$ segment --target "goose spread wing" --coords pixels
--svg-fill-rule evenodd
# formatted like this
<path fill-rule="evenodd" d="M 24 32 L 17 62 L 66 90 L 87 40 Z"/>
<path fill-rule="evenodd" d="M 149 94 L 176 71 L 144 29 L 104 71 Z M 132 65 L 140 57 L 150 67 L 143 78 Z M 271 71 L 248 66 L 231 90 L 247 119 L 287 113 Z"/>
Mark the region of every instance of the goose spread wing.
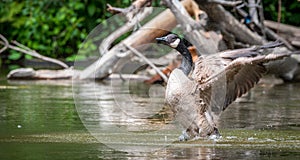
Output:
<path fill-rule="evenodd" d="M 216 72 L 200 82 L 202 93 L 209 93 L 210 99 L 209 97 L 210 103 L 209 101 L 210 108 L 214 113 L 218 115 L 224 110 L 228 107 L 228 105 L 232 103 L 236 98 L 241 96 L 251 89 L 259 80 L 266 71 L 266 70 L 263 64 L 267 62 L 282 58 L 290 54 L 269 54 L 267 55 L 258 55 L 255 57 L 240 57 L 236 59 L 225 65 Z M 207 94 L 203 94 L 202 96 L 206 96 L 207 100 Z"/>

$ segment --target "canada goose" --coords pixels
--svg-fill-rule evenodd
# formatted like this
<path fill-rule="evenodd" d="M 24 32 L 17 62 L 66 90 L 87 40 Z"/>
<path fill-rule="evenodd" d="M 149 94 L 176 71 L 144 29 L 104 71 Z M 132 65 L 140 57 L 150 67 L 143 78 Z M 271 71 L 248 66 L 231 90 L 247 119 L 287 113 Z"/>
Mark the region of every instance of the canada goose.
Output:
<path fill-rule="evenodd" d="M 185 129 L 183 133 L 179 138 L 181 140 L 186 140 L 201 137 L 207 137 L 211 136 L 218 137 L 220 136 L 216 124 L 221 113 L 238 97 L 239 97 L 251 89 L 259 80 L 266 71 L 266 69 L 263 64 L 267 62 L 279 59 L 289 55 L 281 53 L 279 54 L 261 54 L 267 51 L 263 49 L 273 48 L 282 44 L 278 42 L 270 43 L 262 46 L 242 49 L 233 50 L 205 56 L 200 56 L 193 66 L 191 54 L 183 42 L 184 41 L 175 34 L 169 34 L 164 37 L 156 38 L 156 41 L 175 49 L 183 56 L 180 67 L 172 71 L 169 77 L 167 84 L 165 96 L 166 102 L 171 108 L 175 114 L 178 121 Z"/>

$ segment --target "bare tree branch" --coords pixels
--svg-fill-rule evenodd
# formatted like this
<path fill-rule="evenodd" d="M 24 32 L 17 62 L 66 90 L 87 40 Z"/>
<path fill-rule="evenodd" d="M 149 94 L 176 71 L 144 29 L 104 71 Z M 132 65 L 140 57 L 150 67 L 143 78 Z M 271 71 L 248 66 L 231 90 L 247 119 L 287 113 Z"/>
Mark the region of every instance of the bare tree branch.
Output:
<path fill-rule="evenodd" d="M 99 51 L 102 55 L 108 52 L 108 50 L 112 43 L 118 38 L 122 35 L 129 31 L 130 29 L 136 25 L 136 21 L 129 21 L 121 27 L 115 31 L 102 41 L 99 47 Z M 146 8 L 142 11 L 138 13 L 135 17 L 137 21 L 143 20 L 145 18 L 150 14 L 152 13 L 153 8 L 149 8 L 151 7 L 147 8 Z"/>
<path fill-rule="evenodd" d="M 248 4 L 249 11 L 249 15 L 250 15 L 253 22 L 257 24 L 259 23 L 258 18 L 257 9 L 256 8 L 256 4 L 255 0 L 248 0 L 249 6 Z"/>
<path fill-rule="evenodd" d="M 195 45 L 199 54 L 206 54 L 215 53 L 219 50 L 218 49 L 217 43 L 211 42 L 206 36 L 203 30 L 198 30 L 201 28 L 203 29 L 202 25 L 191 18 L 181 3 L 177 0 L 173 0 L 169 1 L 170 0 L 164 0 L 164 2 L 167 6 L 172 12 L 176 18 L 177 21 L 181 26 L 185 36 L 187 36 L 187 39 L 194 45 Z"/>
<path fill-rule="evenodd" d="M 152 0 L 137 0 L 135 1 L 131 4 L 132 5 L 126 8 L 120 8 L 114 7 L 109 4 L 107 4 L 107 10 L 112 13 L 114 14 L 121 13 L 127 17 L 128 21 L 131 21 L 134 16 L 138 13 L 139 13 L 142 8 L 146 6 L 150 6 Z"/>
<path fill-rule="evenodd" d="M 261 28 L 262 34 L 263 34 L 263 38 L 266 38 L 265 23 L 264 25 L 265 17 L 264 16 L 263 5 L 261 1 L 262 0 L 258 0 L 257 4 L 259 5 L 258 9 L 259 13 Z"/>
<path fill-rule="evenodd" d="M 45 61 L 51 62 L 59 65 L 63 67 L 64 68 L 68 68 L 70 67 L 61 61 L 51 58 L 44 56 L 38 53 L 34 50 L 31 49 L 16 41 L 11 42 L 17 46 L 14 46 L 8 43 L 7 39 L 3 36 L 0 33 L 1 40 L 2 38 L 4 42 L 0 42 L 1 44 L 5 45 L 9 48 L 17 51 L 23 53 L 30 55 L 37 58 L 41 59 Z"/>
<path fill-rule="evenodd" d="M 274 40 L 279 40 L 284 43 L 284 44 L 287 48 L 291 50 L 295 50 L 295 48 L 287 41 L 283 38 L 281 37 L 270 29 L 269 28 L 265 28 L 266 33 L 268 37 Z"/>
<path fill-rule="evenodd" d="M 2 39 L 4 43 L 3 42 L 4 47 L 0 50 L 0 54 L 3 52 L 8 48 L 9 44 L 6 38 L 1 34 L 0 35 L 1 40 Z"/>
<path fill-rule="evenodd" d="M 232 7 L 238 5 L 244 1 L 232 1 L 218 0 L 208 0 L 208 2 L 220 4 L 220 5 Z"/>
<path fill-rule="evenodd" d="M 125 43 L 123 43 L 124 45 L 136 55 L 139 57 L 148 64 L 162 77 L 165 82 L 169 81 L 168 80 L 167 76 L 159 69 L 149 60 L 141 53 L 134 48 L 129 45 L 128 45 Z"/>
<path fill-rule="evenodd" d="M 113 14 L 124 13 L 126 13 L 128 9 L 126 8 L 120 8 L 114 7 L 109 4 L 107 4 L 107 11 L 108 11 Z"/>

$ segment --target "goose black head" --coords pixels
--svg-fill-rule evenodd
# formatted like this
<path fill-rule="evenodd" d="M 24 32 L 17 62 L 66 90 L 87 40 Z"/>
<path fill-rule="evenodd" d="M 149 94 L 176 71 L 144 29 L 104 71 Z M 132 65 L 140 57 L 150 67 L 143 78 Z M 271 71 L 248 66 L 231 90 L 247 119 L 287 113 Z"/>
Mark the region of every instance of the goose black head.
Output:
<path fill-rule="evenodd" d="M 175 34 L 168 34 L 167 36 L 156 38 L 157 43 L 161 43 L 165 45 L 170 46 L 172 48 L 176 49 L 178 47 L 182 40 Z"/>
<path fill-rule="evenodd" d="M 180 37 L 175 34 L 168 34 L 167 36 L 156 38 L 156 41 L 159 43 L 161 43 L 177 50 L 183 57 L 181 64 L 179 68 L 180 69 L 184 72 L 185 75 L 188 75 L 190 72 L 192 68 L 193 60 L 192 62 L 192 57 L 184 42 Z"/>

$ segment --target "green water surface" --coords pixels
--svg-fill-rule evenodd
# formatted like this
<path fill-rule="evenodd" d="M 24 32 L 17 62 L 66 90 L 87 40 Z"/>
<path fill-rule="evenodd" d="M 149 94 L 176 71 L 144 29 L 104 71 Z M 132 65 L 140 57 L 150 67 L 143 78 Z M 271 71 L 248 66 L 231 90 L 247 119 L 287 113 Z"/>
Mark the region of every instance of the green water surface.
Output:
<path fill-rule="evenodd" d="M 135 82 L 131 85 L 126 82 L 117 81 L 113 83 L 114 93 L 109 92 L 112 87 L 111 83 L 80 82 L 74 89 L 77 95 L 77 100 L 84 103 L 83 109 L 75 105 L 72 85 L 72 81 L 7 81 L 3 79 L 0 84 L 0 159 L 91 159 L 300 159 L 300 94 L 299 90 L 300 84 L 285 84 L 273 86 L 260 85 L 253 89 L 249 98 L 239 103 L 232 104 L 221 117 L 219 127 L 223 138 L 216 140 L 201 139 L 187 142 L 178 142 L 177 138 L 181 133 L 171 128 L 165 136 L 149 131 L 158 126 L 163 126 L 170 121 L 169 113 L 164 107 L 163 95 L 160 89 Z M 117 150 L 114 146 L 129 148 L 145 148 L 145 152 L 132 152 Z M 171 143 L 165 144 L 159 140 L 155 141 L 150 137 L 162 136 L 175 139 Z M 143 116 L 136 116 L 122 117 L 119 111 L 113 107 L 122 105 L 121 110 L 134 114 Z M 124 94 L 129 95 L 128 103 L 125 99 L 123 103 L 115 103 L 117 97 Z M 111 124 L 126 130 L 132 130 L 132 132 L 119 133 L 111 128 Z M 135 101 L 139 106 L 131 106 L 129 101 Z M 98 134 L 110 141 L 99 140 Z M 153 108 L 148 106 L 150 97 L 152 101 Z M 134 141 L 127 141 L 128 137 L 134 137 Z M 150 152 L 146 149 L 158 148 Z M 147 113 L 156 113 L 151 116 Z M 135 136 L 137 132 L 142 134 Z M 113 143 L 114 147 L 107 143 Z"/>

